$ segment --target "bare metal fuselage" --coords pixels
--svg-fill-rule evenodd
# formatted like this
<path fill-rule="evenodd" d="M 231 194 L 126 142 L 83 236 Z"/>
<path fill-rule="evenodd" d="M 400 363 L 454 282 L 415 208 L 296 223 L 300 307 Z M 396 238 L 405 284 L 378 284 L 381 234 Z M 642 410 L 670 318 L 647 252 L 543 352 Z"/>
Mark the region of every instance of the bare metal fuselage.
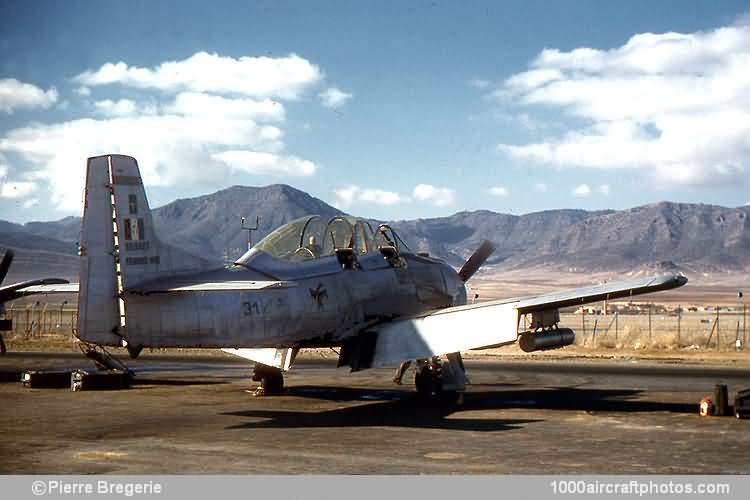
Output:
<path fill-rule="evenodd" d="M 268 280 L 270 276 L 282 280 L 282 285 L 256 290 L 239 291 L 235 290 L 192 293 L 150 293 L 146 296 L 130 291 L 127 296 L 126 330 L 129 344 L 147 347 L 269 347 L 338 345 L 345 336 L 356 333 L 368 324 L 466 303 L 466 291 L 463 283 L 453 268 L 439 260 L 410 254 L 401 255 L 397 266 L 378 251 L 360 256 L 356 268 L 344 269 L 335 256 L 291 264 L 258 252 L 242 266 L 192 275 L 191 280 Z"/>

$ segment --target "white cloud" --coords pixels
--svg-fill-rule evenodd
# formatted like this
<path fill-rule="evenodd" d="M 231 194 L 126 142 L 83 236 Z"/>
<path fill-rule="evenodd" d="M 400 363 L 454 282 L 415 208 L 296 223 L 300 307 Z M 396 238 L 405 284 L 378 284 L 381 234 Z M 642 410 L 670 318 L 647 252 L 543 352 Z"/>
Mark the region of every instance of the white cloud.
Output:
<path fill-rule="evenodd" d="M 335 201 L 335 205 L 339 207 L 345 207 L 357 203 L 371 203 L 385 205 L 393 205 L 409 201 L 408 199 L 395 192 L 378 189 L 362 188 L 356 185 L 351 185 L 334 190 Z"/>
<path fill-rule="evenodd" d="M 355 185 L 350 185 L 346 187 L 334 190 L 334 195 L 336 199 L 335 205 L 339 206 L 346 206 L 350 205 L 356 201 L 360 188 Z"/>
<path fill-rule="evenodd" d="M 93 103 L 95 118 L 86 117 L 58 123 L 32 123 L 5 132 L 0 137 L 0 152 L 13 152 L 14 164 L 8 166 L 7 171 L 24 171 L 24 180 L 33 181 L 49 189 L 50 201 L 59 208 L 70 211 L 80 210 L 86 157 L 110 153 L 122 153 L 137 157 L 145 183 L 152 186 L 165 186 L 215 183 L 230 174 L 247 174 L 281 176 L 307 176 L 315 174 L 317 167 L 313 162 L 285 152 L 284 135 L 285 107 L 275 99 L 296 99 L 324 77 L 319 67 L 296 55 L 278 58 L 260 57 L 231 58 L 201 52 L 181 61 L 166 62 L 149 68 L 107 63 L 97 70 L 84 72 L 73 79 L 80 85 L 76 92 L 84 97 L 91 94 L 90 87 L 111 84 L 119 84 L 142 90 L 129 92 L 130 99 L 103 98 Z M 155 89 L 164 93 L 148 92 Z"/>
<path fill-rule="evenodd" d="M 510 191 L 506 187 L 500 186 L 496 186 L 489 189 L 489 193 L 494 196 L 501 197 L 507 197 L 510 195 Z"/>
<path fill-rule="evenodd" d="M 344 92 L 335 87 L 331 87 L 320 93 L 319 96 L 321 99 L 323 106 L 334 109 L 340 108 L 348 101 L 353 98 L 353 94 Z"/>
<path fill-rule="evenodd" d="M 35 191 L 37 187 L 35 183 L 31 182 L 4 182 L 0 188 L 0 198 L 15 199 L 23 198 Z"/>
<path fill-rule="evenodd" d="M 103 64 L 98 70 L 82 72 L 73 80 L 85 86 L 97 86 L 111 84 L 121 84 L 126 86 L 144 89 L 155 89 L 175 93 L 182 91 L 207 92 L 222 94 L 231 94 L 262 98 L 276 97 L 286 99 L 298 99 L 305 90 L 322 80 L 324 74 L 317 66 L 294 54 L 284 57 L 241 57 L 237 59 L 204 52 L 199 52 L 184 60 L 164 62 L 153 68 L 130 66 L 124 62 Z"/>
<path fill-rule="evenodd" d="M 546 193 L 548 189 L 547 185 L 544 183 L 536 183 L 534 187 L 535 190 L 541 193 Z"/>
<path fill-rule="evenodd" d="M 168 107 L 168 111 L 186 115 L 216 115 L 228 117 L 246 117 L 261 121 L 285 121 L 285 109 L 282 103 L 268 99 L 260 101 L 247 98 L 243 99 L 232 99 L 205 93 L 184 92 L 177 95 L 173 104 Z"/>
<path fill-rule="evenodd" d="M 559 137 L 551 137 L 540 142 L 520 145 L 500 144 L 499 149 L 512 157 L 533 162 L 575 167 L 645 169 L 659 180 L 680 184 L 705 185 L 734 183 L 747 176 L 750 147 L 750 46 L 750 25 L 738 25 L 705 32 L 688 33 L 636 34 L 623 46 L 609 50 L 580 48 L 569 51 L 545 49 L 531 62 L 529 70 L 509 77 L 496 97 L 523 105 L 553 107 L 582 119 L 588 124 Z"/>
<path fill-rule="evenodd" d="M 440 207 L 444 206 L 453 205 L 455 198 L 453 189 L 437 187 L 427 184 L 418 184 L 413 191 L 413 197 L 420 201 L 426 201 Z"/>
<path fill-rule="evenodd" d="M 582 184 L 578 186 L 573 190 L 573 195 L 577 197 L 587 197 L 591 195 L 591 188 L 586 184 Z"/>
<path fill-rule="evenodd" d="M 46 91 L 34 85 L 28 83 L 24 83 L 12 78 L 10 79 L 0 79 L 0 112 L 11 114 L 17 109 L 46 109 L 56 102 L 58 98 L 57 90 L 53 87 Z"/>
<path fill-rule="evenodd" d="M 108 99 L 102 101 L 98 101 L 94 103 L 98 112 L 106 116 L 127 116 L 135 114 L 136 110 L 136 104 L 131 100 L 125 99 L 121 99 L 117 101 L 113 101 Z"/>
<path fill-rule="evenodd" d="M 598 189 L 601 194 L 605 195 L 609 195 L 610 193 L 610 186 L 607 184 L 601 184 Z"/>
<path fill-rule="evenodd" d="M 290 176 L 311 176 L 316 172 L 317 168 L 313 162 L 301 159 L 294 156 L 280 156 L 276 154 L 252 151 L 240 150 L 231 150 L 212 155 L 213 158 L 224 163 L 232 169 L 256 175 L 266 175 L 283 177 Z"/>
<path fill-rule="evenodd" d="M 258 152 L 278 152 L 283 149 L 282 132 L 278 128 L 235 117 L 163 114 L 97 119 L 88 118 L 53 124 L 34 124 L 12 130 L 0 139 L 0 150 L 16 153 L 23 163 L 23 170 L 35 180 L 44 180 L 49 184 L 52 202 L 65 210 L 80 210 L 86 157 L 110 153 L 128 154 L 137 158 L 145 181 L 148 185 L 181 185 L 214 182 L 237 170 L 211 156 L 224 150 L 250 150 Z M 276 172 L 284 170 L 280 165 Z M 304 164 L 300 168 L 310 168 Z"/>

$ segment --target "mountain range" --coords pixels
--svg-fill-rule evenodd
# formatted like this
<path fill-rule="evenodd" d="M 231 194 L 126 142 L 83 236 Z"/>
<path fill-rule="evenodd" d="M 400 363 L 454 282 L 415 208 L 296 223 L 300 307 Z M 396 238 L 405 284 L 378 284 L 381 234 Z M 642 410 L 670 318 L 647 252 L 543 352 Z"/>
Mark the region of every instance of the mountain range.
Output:
<path fill-rule="evenodd" d="M 498 247 L 487 263 L 492 269 L 505 270 L 544 267 L 562 270 L 623 272 L 637 268 L 691 272 L 710 272 L 750 269 L 750 206 L 731 208 L 713 205 L 663 202 L 618 211 L 550 210 L 517 216 L 483 210 L 457 213 L 447 217 L 388 222 L 414 251 L 427 252 L 459 267 L 484 238 L 491 241 Z M 255 216 L 260 219 L 259 230 L 251 232 L 254 243 L 285 222 L 310 214 L 331 217 L 345 213 L 289 185 L 272 185 L 264 187 L 235 186 L 195 198 L 177 200 L 152 211 L 159 237 L 165 241 L 220 263 L 234 260 L 246 250 L 248 233 L 241 228 L 241 217 L 247 217 L 246 225 L 255 225 Z M 58 221 L 17 224 L 0 220 L 0 248 L 14 247 L 16 255 L 8 280 L 43 274 L 77 280 L 78 260 L 76 256 L 80 217 L 67 217 Z"/>

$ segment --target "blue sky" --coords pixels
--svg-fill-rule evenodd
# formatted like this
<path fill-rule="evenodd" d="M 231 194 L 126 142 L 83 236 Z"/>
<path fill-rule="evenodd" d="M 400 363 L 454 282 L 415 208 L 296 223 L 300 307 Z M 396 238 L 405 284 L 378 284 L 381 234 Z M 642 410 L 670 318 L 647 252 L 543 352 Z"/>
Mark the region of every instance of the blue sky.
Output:
<path fill-rule="evenodd" d="M 387 219 L 443 216 L 462 210 L 486 209 L 517 214 L 556 208 L 618 209 L 665 200 L 738 206 L 750 202 L 750 26 L 744 2 L 319 2 L 3 2 L 0 6 L 0 219 L 22 222 L 80 214 L 85 157 L 116 151 L 138 157 L 152 206 L 234 185 L 290 184 L 354 214 Z"/>

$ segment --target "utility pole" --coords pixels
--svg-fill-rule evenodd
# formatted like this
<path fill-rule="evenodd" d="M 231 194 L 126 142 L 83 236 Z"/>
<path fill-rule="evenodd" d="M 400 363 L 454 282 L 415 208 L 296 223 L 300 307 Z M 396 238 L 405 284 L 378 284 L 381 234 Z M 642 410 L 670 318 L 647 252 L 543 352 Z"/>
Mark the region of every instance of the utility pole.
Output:
<path fill-rule="evenodd" d="M 252 231 L 257 231 L 259 227 L 259 216 L 256 216 L 256 222 L 254 227 L 245 226 L 245 217 L 241 217 L 241 225 L 242 229 L 248 231 L 247 242 L 247 248 L 249 251 L 252 247 L 251 240 L 251 235 Z"/>

